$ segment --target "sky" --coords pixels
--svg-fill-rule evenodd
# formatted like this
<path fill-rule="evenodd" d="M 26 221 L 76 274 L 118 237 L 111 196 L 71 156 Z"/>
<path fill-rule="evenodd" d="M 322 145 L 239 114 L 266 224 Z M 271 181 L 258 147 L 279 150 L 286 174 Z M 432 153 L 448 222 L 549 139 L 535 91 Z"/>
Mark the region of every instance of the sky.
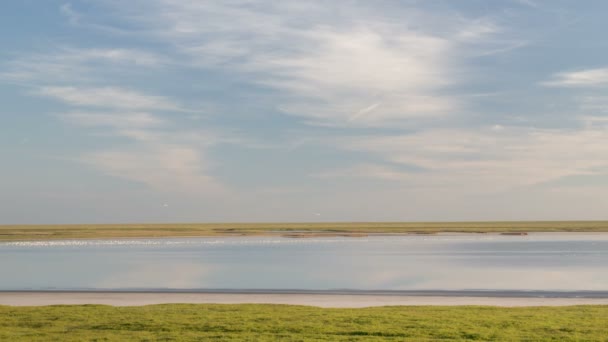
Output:
<path fill-rule="evenodd" d="M 4 1 L 0 17 L 0 224 L 172 222 L 559 220 L 608 220 L 608 79 L 607 2 L 554 0 L 296 1 L 242 0 L 106 0 L 44 1 Z"/>

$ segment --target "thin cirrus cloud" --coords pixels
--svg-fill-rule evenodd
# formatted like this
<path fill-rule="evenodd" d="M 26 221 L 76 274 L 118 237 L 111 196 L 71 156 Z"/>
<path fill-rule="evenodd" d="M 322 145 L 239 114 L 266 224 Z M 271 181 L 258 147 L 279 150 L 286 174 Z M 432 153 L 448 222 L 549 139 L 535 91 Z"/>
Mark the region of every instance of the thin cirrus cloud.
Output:
<path fill-rule="evenodd" d="M 168 98 L 148 95 L 127 89 L 109 87 L 99 88 L 53 87 L 43 87 L 35 94 L 56 99 L 66 104 L 74 110 L 58 115 L 65 121 L 71 124 L 102 132 L 107 136 L 115 136 L 128 139 L 129 143 L 114 147 L 85 153 L 78 158 L 80 162 L 93 167 L 108 175 L 133 181 L 163 192 L 194 193 L 206 192 L 221 193 L 223 187 L 208 175 L 209 162 L 205 159 L 206 149 L 215 142 L 215 135 L 210 135 L 205 132 L 195 132 L 191 134 L 182 130 L 178 136 L 172 133 L 172 122 L 157 114 L 132 110 L 164 111 L 180 111 L 180 107 Z"/>
<path fill-rule="evenodd" d="M 191 145 L 157 141 L 148 141 L 143 144 L 115 149 L 93 152 L 81 157 L 80 161 L 92 166 L 111 176 L 129 180 L 145 185 L 155 190 L 167 193 L 206 195 L 212 194 L 216 196 L 222 193 L 223 188 L 215 179 L 208 175 L 207 164 L 203 157 L 202 148 L 197 148 Z"/>
<path fill-rule="evenodd" d="M 592 116 L 597 115 L 603 115 L 608 114 L 608 96 L 585 96 L 579 99 L 579 101 L 581 110 L 587 114 Z"/>
<path fill-rule="evenodd" d="M 79 24 L 81 19 L 81 15 L 73 9 L 71 4 L 70 3 L 66 3 L 60 6 L 60 13 L 65 16 L 70 24 L 75 25 Z"/>
<path fill-rule="evenodd" d="M 492 192 L 521 187 L 532 186 L 559 180 L 565 177 L 603 174 L 608 167 L 608 162 L 604 157 L 608 152 L 608 131 L 605 127 L 580 130 L 568 129 L 561 130 L 508 127 L 499 129 L 493 128 L 474 130 L 431 130 L 403 136 L 359 137 L 343 140 L 339 143 L 346 149 L 371 153 L 382 157 L 389 165 L 358 165 L 354 167 L 325 173 L 321 177 L 341 177 L 376 178 L 401 182 L 417 188 L 438 188 L 474 190 L 471 185 L 475 185 L 475 191 Z M 415 172 L 404 171 L 391 165 L 414 168 Z"/>
<path fill-rule="evenodd" d="M 64 122 L 85 128 L 96 136 L 119 137 L 127 139 L 119 149 L 114 141 L 109 148 L 86 152 L 75 158 L 79 162 L 92 167 L 105 174 L 139 183 L 160 191 L 189 193 L 208 192 L 220 193 L 222 187 L 207 173 L 210 163 L 205 156 L 208 148 L 213 145 L 218 135 L 203 131 L 181 132 L 179 138 L 172 134 L 175 130 L 174 121 L 161 113 L 177 113 L 192 112 L 166 96 L 152 95 L 129 87 L 112 85 L 92 86 L 99 84 L 107 84 L 108 76 L 115 72 L 118 76 L 141 69 L 157 69 L 167 64 L 166 59 L 154 53 L 137 49 L 107 48 L 77 48 L 69 47 L 46 54 L 34 54 L 13 60 L 4 65 L 0 78 L 32 87 L 30 94 L 55 100 L 67 106 L 68 110 L 58 115 Z M 64 6 L 64 10 L 72 8 Z"/>
<path fill-rule="evenodd" d="M 169 122 L 149 113 L 119 112 L 69 112 L 61 115 L 62 119 L 71 124 L 92 129 L 100 129 L 105 135 L 116 136 L 128 139 L 129 143 L 88 152 L 80 156 L 77 161 L 95 168 L 108 175 L 136 182 L 162 192 L 191 194 L 196 193 L 213 193 L 217 195 L 223 191 L 223 187 L 209 175 L 210 162 L 206 158 L 206 150 L 217 141 L 215 134 L 197 131 L 192 134 L 182 131 L 177 136 L 171 131 Z"/>
<path fill-rule="evenodd" d="M 69 112 L 60 115 L 62 119 L 68 122 L 86 127 L 108 127 L 120 129 L 127 129 L 131 128 L 136 129 L 147 129 L 161 126 L 166 123 L 166 121 L 149 113 L 141 112 L 121 112 L 117 113 L 97 112 Z"/>
<path fill-rule="evenodd" d="M 592 87 L 608 85 L 608 68 L 595 68 L 569 72 L 561 72 L 554 75 L 551 80 L 542 83 L 543 85 L 551 87 Z"/>
<path fill-rule="evenodd" d="M 157 68 L 168 64 L 167 59 L 154 53 L 137 49 L 109 48 L 82 48 L 64 47 L 48 53 L 35 53 L 15 59 L 5 64 L 0 72 L 0 80 L 7 80 L 13 82 L 34 85 L 47 84 L 51 85 L 60 82 L 72 82 L 89 83 L 105 79 L 104 75 L 112 71 L 119 72 L 123 75 L 134 67 L 143 68 Z"/>
<path fill-rule="evenodd" d="M 501 42 L 501 28 L 490 20 L 465 20 L 448 15 L 421 11 L 413 7 L 400 8 L 384 3 L 376 7 L 354 2 L 345 5 L 313 1 L 305 3 L 256 1 L 238 1 L 207 3 L 186 0 L 178 1 L 155 0 L 135 3 L 142 6 L 140 12 L 127 5 L 114 6 L 114 13 L 137 23 L 142 34 L 175 46 L 177 51 L 195 67 L 221 69 L 242 75 L 247 82 L 267 87 L 276 91 L 278 109 L 286 114 L 303 119 L 307 124 L 339 126 L 390 126 L 409 122 L 413 119 L 442 117 L 461 111 L 465 105 L 462 99 L 448 92 L 450 88 L 461 83 L 465 56 L 488 53 L 513 46 L 513 41 Z"/>
<path fill-rule="evenodd" d="M 37 94 L 59 100 L 69 105 L 76 106 L 101 107 L 120 109 L 146 109 L 160 111 L 179 111 L 183 110 L 180 106 L 167 98 L 162 96 L 157 96 L 145 95 L 139 92 L 117 87 L 100 87 L 96 88 L 78 87 L 64 87 L 50 86 L 48 87 L 42 87 Z"/>
<path fill-rule="evenodd" d="M 294 98 L 279 107 L 286 113 L 306 118 L 312 124 L 358 125 L 369 126 L 381 125 L 409 118 L 447 115 L 460 105 L 455 97 L 439 94 L 440 89 L 449 83 L 449 61 L 445 59 L 450 47 L 448 42 L 442 39 L 418 34 L 403 35 L 391 43 L 376 32 L 366 30 L 351 32 L 327 32 L 323 30 L 315 37 L 318 48 L 315 53 L 283 57 L 256 63 L 258 68 L 271 70 L 272 78 L 260 82 L 289 93 Z"/>

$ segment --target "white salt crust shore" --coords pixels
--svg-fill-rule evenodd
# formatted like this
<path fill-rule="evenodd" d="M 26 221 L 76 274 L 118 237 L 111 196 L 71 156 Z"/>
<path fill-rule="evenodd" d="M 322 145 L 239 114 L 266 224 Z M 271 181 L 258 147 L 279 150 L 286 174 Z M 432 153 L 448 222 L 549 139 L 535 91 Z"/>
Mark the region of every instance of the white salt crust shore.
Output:
<path fill-rule="evenodd" d="M 101 292 L 0 292 L 0 305 L 17 306 L 79 305 L 90 304 L 95 304 L 115 306 L 140 306 L 158 304 L 183 303 L 190 304 L 275 304 L 300 305 L 330 308 L 356 308 L 386 306 L 421 306 L 425 305 L 440 306 L 451 306 L 474 305 L 508 307 L 553 306 L 592 305 L 608 305 L 608 298 L 537 298 L 503 297 L 411 296 L 357 295 L 313 294 L 264 294 L 212 293 L 123 293 Z"/>

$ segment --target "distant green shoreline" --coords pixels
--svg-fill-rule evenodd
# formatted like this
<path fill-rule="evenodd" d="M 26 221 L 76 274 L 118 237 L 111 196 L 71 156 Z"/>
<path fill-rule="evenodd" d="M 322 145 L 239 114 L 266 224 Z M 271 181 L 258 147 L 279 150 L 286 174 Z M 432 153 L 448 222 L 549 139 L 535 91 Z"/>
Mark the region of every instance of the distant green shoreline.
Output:
<path fill-rule="evenodd" d="M 295 237 L 324 236 L 365 236 L 365 234 L 423 234 L 446 233 L 506 233 L 529 232 L 608 232 L 608 221 L 506 221 L 502 222 L 347 222 L 325 223 L 203 223 L 151 224 L 90 224 L 62 225 L 0 225 L 0 241 L 22 241 L 72 239 L 127 238 L 194 237 L 217 236 L 242 236 L 273 235 Z"/>

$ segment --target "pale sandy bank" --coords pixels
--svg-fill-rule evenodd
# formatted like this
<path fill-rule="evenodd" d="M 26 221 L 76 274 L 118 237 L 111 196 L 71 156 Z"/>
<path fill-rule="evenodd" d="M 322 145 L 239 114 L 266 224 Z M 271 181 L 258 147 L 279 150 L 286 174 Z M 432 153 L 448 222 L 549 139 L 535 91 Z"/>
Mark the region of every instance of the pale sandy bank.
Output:
<path fill-rule="evenodd" d="M 602 305 L 608 305 L 608 298 L 529 298 L 507 297 L 454 297 L 432 296 L 400 296 L 364 295 L 306 294 L 269 294 L 207 293 L 123 293 L 101 292 L 0 292 L 0 305 L 24 306 L 99 304 L 117 306 L 139 306 L 155 304 L 182 303 L 196 304 L 203 303 L 228 304 L 241 304 L 250 303 L 302 305 L 333 308 L 354 308 L 380 306 L 409 305 L 443 305 L 447 306 L 468 305 L 500 306 L 505 307 L 534 306 Z"/>

